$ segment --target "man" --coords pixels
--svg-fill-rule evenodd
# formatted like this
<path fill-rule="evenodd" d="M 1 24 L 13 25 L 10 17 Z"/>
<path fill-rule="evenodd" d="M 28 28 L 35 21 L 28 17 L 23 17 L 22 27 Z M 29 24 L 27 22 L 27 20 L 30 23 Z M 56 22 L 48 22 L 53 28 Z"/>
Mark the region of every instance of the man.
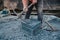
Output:
<path fill-rule="evenodd" d="M 41 21 L 42 24 L 43 14 L 42 16 L 43 11 L 42 13 L 42 6 L 43 8 L 42 4 L 42 0 L 22 0 L 23 5 L 23 9 L 26 13 L 25 19 L 29 19 L 31 12 L 34 6 L 36 7 L 38 16 L 38 20 Z M 31 2 L 33 5 L 29 8 L 27 8 L 29 4 L 30 6 Z M 26 8 L 26 9 L 25 10 L 25 8 Z"/>

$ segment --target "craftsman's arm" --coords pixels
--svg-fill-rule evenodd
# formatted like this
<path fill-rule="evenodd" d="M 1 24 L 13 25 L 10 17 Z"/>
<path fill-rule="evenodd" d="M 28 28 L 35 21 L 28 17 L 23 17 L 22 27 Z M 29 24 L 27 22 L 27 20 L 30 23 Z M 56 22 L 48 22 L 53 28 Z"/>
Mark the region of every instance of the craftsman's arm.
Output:
<path fill-rule="evenodd" d="M 27 12 L 28 10 L 27 6 L 28 8 L 28 0 L 22 0 L 23 7 L 23 11 Z"/>
<path fill-rule="evenodd" d="M 28 2 L 29 0 L 22 0 L 23 6 L 23 7 L 27 7 L 28 6 Z M 32 1 L 33 4 L 37 3 L 37 0 L 31 0 L 29 1 Z"/>
<path fill-rule="evenodd" d="M 37 3 L 37 0 L 32 0 L 32 4 L 33 4 Z"/>
<path fill-rule="evenodd" d="M 25 9 L 28 5 L 28 0 L 22 0 L 23 6 Z"/>

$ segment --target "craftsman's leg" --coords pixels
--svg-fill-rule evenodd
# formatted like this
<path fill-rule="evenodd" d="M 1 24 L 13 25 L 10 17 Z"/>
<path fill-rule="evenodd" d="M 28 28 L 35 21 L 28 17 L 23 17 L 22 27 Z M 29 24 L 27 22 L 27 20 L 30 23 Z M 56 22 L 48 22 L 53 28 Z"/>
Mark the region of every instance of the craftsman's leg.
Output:
<path fill-rule="evenodd" d="M 26 13 L 25 18 L 25 19 L 29 19 L 30 15 L 34 5 L 32 5 L 28 10 Z M 32 4 L 31 3 L 30 1 L 28 5 Z"/>
<path fill-rule="evenodd" d="M 38 16 L 38 20 L 41 21 L 42 24 L 43 16 L 43 7 L 42 0 L 38 0 L 37 4 L 35 6 L 37 10 Z"/>

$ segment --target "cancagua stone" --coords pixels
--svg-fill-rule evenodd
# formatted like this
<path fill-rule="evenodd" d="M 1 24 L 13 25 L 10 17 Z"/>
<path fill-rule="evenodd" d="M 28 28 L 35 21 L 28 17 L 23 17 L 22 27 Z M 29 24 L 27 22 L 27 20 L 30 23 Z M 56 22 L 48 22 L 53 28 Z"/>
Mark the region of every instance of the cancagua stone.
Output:
<path fill-rule="evenodd" d="M 27 31 L 29 35 L 35 35 L 39 34 L 40 30 L 41 22 L 35 19 L 26 19 L 21 22 L 22 24 L 22 29 L 26 31 L 26 33 Z"/>

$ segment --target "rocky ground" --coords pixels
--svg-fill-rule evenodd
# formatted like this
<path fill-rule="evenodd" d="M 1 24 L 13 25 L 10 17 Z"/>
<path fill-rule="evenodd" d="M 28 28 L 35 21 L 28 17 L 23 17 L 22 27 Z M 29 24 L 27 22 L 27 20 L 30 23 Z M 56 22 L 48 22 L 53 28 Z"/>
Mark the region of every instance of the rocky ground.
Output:
<path fill-rule="evenodd" d="M 5 20 L 4 18 L 0 19 L 0 40 L 60 40 L 60 31 L 52 32 L 53 31 L 40 30 L 40 33 L 39 34 L 35 36 L 31 36 L 24 32 L 24 30 L 20 27 L 22 27 L 21 22 L 20 18 L 19 20 L 18 18 L 17 21 L 15 16 L 8 16 L 10 17 L 5 17 Z M 52 16 L 47 15 L 49 16 L 44 16 L 44 20 L 48 20 L 47 21 L 57 18 L 58 17 Z M 38 18 L 35 16 L 31 16 L 31 18 Z M 48 27 L 44 27 L 44 29 L 46 28 Z M 60 20 L 59 23 L 60 24 Z M 14 20 L 14 18 L 15 18 L 15 19 Z M 43 23 L 43 25 L 44 25 L 44 24 Z M 60 26 L 60 25 L 59 25 L 59 26 Z"/>

